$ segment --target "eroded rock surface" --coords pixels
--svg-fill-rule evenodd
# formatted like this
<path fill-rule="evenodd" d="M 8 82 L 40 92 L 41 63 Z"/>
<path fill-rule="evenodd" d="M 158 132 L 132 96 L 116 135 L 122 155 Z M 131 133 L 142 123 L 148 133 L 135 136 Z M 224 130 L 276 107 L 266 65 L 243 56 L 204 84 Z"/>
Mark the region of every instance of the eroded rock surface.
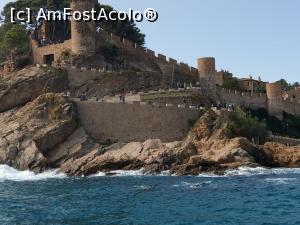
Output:
<path fill-rule="evenodd" d="M 0 112 L 3 112 L 25 104 L 33 100 L 42 94 L 52 92 L 58 93 L 62 92 L 68 88 L 68 82 L 67 75 L 66 71 L 52 68 L 45 68 L 29 67 L 22 70 L 0 77 Z"/>
<path fill-rule="evenodd" d="M 40 171 L 49 168 L 47 161 L 47 157 L 53 148 L 65 141 L 65 139 L 73 133 L 77 126 L 76 116 L 74 114 L 73 105 L 66 100 L 62 95 L 51 93 L 42 95 L 35 100 L 22 107 L 0 115 L 0 122 L 1 126 L 0 135 L 0 164 L 7 164 L 22 170 L 31 169 L 31 170 Z"/>

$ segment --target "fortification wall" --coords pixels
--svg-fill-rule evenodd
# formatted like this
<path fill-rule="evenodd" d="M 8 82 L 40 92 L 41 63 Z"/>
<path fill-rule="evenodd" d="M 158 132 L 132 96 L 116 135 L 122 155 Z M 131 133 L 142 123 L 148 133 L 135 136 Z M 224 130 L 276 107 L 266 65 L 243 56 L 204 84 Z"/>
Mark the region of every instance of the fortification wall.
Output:
<path fill-rule="evenodd" d="M 163 54 L 159 53 L 157 53 L 153 50 L 140 46 L 136 43 L 131 42 L 131 41 L 124 38 L 122 38 L 112 33 L 109 33 L 105 31 L 100 31 L 97 35 L 97 40 L 103 40 L 103 37 L 109 38 L 117 44 L 121 46 L 126 49 L 126 51 L 132 52 L 133 53 L 137 55 L 146 56 L 151 58 L 161 65 L 165 66 L 167 69 L 170 68 L 177 70 L 183 73 L 183 74 L 187 74 L 196 78 L 198 77 L 198 69 L 190 66 L 189 65 L 185 63 L 179 62 L 175 59 L 169 58 Z M 100 43 L 97 43 L 98 47 Z"/>
<path fill-rule="evenodd" d="M 40 48 L 37 42 L 37 41 L 32 39 L 31 41 L 32 51 L 32 55 L 35 63 L 38 64 L 44 64 L 44 60 L 43 58 L 45 55 L 54 54 L 54 62 L 57 62 L 64 51 L 71 50 L 71 40 L 68 40 L 63 43 L 58 44 L 54 44 L 41 47 Z"/>
<path fill-rule="evenodd" d="M 267 98 L 266 94 L 259 94 L 255 93 L 252 95 L 248 93 L 238 92 L 240 91 L 234 91 L 226 89 L 219 89 L 218 88 L 217 93 L 222 103 L 230 103 L 239 106 L 245 107 L 253 109 L 266 108 L 267 110 Z"/>
<path fill-rule="evenodd" d="M 123 142 L 138 141 L 144 141 L 147 139 L 154 139 L 158 138 L 164 141 L 171 141 L 182 140 L 188 133 L 191 123 L 197 120 L 201 116 L 201 111 L 196 109 L 181 108 L 175 107 L 158 107 L 150 105 L 131 104 L 113 103 L 104 103 L 88 101 L 89 102 L 75 102 L 78 110 L 80 121 L 87 133 L 97 140 L 102 141 L 110 140 Z"/>
<path fill-rule="evenodd" d="M 300 106 L 299 102 L 291 100 L 283 100 L 281 106 L 282 104 L 282 111 L 284 111 L 290 114 L 300 116 Z"/>
<path fill-rule="evenodd" d="M 297 146 L 299 145 L 300 147 L 300 139 L 294 139 L 286 137 L 276 136 L 271 135 L 268 137 L 268 141 L 273 142 L 275 142 L 283 144 L 289 146 Z"/>

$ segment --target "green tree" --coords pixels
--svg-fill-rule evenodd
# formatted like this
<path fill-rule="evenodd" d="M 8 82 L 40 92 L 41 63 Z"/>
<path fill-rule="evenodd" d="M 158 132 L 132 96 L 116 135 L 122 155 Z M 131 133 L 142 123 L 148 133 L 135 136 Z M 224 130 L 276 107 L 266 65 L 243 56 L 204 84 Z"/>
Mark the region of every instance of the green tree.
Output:
<path fill-rule="evenodd" d="M 230 121 L 227 126 L 227 135 L 231 136 L 232 137 L 240 137 L 238 136 L 246 137 L 248 140 L 252 141 L 252 139 L 259 139 L 260 143 L 264 142 L 267 136 L 267 131 L 266 124 L 264 121 L 260 121 L 257 117 L 253 117 L 251 114 L 244 111 L 240 108 L 237 108 L 233 114 Z"/>
<path fill-rule="evenodd" d="M 119 54 L 119 48 L 114 43 L 110 41 L 107 41 L 103 43 L 100 48 L 100 52 L 104 57 L 106 61 L 110 63 L 114 63 L 118 60 Z"/>
<path fill-rule="evenodd" d="M 136 25 L 134 22 L 128 19 L 124 21 L 110 21 L 102 20 L 97 22 L 97 25 L 106 31 L 114 33 L 131 41 L 140 45 L 145 45 L 145 35 L 141 33 L 140 29 Z M 61 10 L 66 7 L 69 7 L 70 3 L 70 0 L 16 0 L 18 1 L 8 3 L 4 8 L 3 13 L 7 23 L 10 19 L 11 7 L 13 7 L 19 10 L 25 10 L 25 8 L 30 8 L 37 11 L 41 8 L 52 10 Z M 105 5 L 100 5 L 98 2 L 95 8 L 99 13 L 102 7 L 108 13 L 114 10 L 111 6 Z M 35 21 L 33 16 L 33 23 L 36 28 L 38 25 L 37 21 Z"/>
<path fill-rule="evenodd" d="M 278 81 L 281 83 L 282 87 L 282 89 L 286 91 L 289 90 L 290 85 L 289 84 L 285 79 L 282 79 Z"/>
<path fill-rule="evenodd" d="M 145 35 L 141 33 L 140 29 L 138 28 L 137 28 L 136 24 L 128 19 L 124 21 L 118 21 L 120 20 L 114 21 L 108 21 L 104 19 L 101 20 L 96 23 L 103 29 L 109 32 L 115 33 L 116 35 L 120 36 L 140 45 L 144 45 L 145 43 Z M 107 14 L 115 9 L 108 5 L 100 5 L 98 4 L 96 9 L 99 13 L 102 8 L 105 10 Z"/>
<path fill-rule="evenodd" d="M 241 90 L 240 84 L 238 80 L 239 79 L 233 78 L 227 78 L 223 80 L 225 81 L 224 82 L 222 87 L 226 89 L 237 90 Z"/>
<path fill-rule="evenodd" d="M 15 24 L 6 24 L 0 27 L 0 61 L 2 62 L 6 61 L 10 61 L 16 64 L 16 66 L 22 66 L 20 65 L 24 63 L 26 62 L 23 62 L 28 60 L 29 52 L 29 41 L 27 32 L 24 26 Z"/>

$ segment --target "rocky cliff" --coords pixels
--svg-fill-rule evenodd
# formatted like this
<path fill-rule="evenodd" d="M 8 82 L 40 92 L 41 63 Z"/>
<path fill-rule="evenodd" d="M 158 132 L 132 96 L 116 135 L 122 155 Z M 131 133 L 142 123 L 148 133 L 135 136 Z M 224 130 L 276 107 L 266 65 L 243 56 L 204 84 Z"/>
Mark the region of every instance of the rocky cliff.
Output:
<path fill-rule="evenodd" d="M 68 82 L 67 75 L 66 71 L 50 68 L 45 68 L 29 67 L 24 69 L 1 77 L 0 80 L 0 113 L 16 107 L 21 106 L 34 99 L 44 93 L 53 92 L 62 92 L 68 88 Z"/>
<path fill-rule="evenodd" d="M 267 143 L 262 146 L 253 145 L 245 138 L 228 138 L 225 131 L 227 121 L 220 115 L 212 111 L 208 111 L 200 118 L 184 140 L 164 144 L 161 140 L 149 140 L 142 142 L 105 144 L 98 143 L 86 134 L 85 130 L 81 126 L 76 111 L 76 107 L 60 92 L 68 88 L 68 81 L 63 71 L 59 70 L 34 68 L 27 68 L 11 76 L 0 78 L 1 89 L 0 102 L 1 109 L 0 118 L 1 129 L 0 134 L 0 164 L 5 164 L 21 170 L 32 170 L 38 172 L 55 168 L 69 175 L 90 175 L 101 171 L 109 173 L 114 170 L 125 169 L 133 170 L 142 168 L 150 173 L 154 173 L 169 170 L 173 173 L 182 175 L 191 174 L 195 175 L 204 172 L 213 172 L 220 173 L 229 168 L 236 168 L 242 166 L 300 167 L 300 147 L 288 147 L 274 143 Z"/>

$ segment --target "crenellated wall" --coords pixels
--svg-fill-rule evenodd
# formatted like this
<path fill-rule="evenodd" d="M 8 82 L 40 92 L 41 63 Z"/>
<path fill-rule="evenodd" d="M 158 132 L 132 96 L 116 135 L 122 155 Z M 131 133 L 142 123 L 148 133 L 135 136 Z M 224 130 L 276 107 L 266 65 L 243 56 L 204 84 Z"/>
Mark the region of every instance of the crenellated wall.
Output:
<path fill-rule="evenodd" d="M 241 106 L 256 109 L 262 108 L 266 108 L 267 110 L 267 98 L 266 94 L 259 94 L 255 93 L 252 95 L 248 93 L 244 92 L 234 91 L 226 89 L 218 89 L 217 92 L 217 96 L 218 95 L 222 103 L 229 103 L 233 104 L 237 106 Z"/>
<path fill-rule="evenodd" d="M 154 51 L 148 48 L 146 48 L 130 41 L 124 38 L 122 38 L 112 33 L 111 33 L 104 31 L 100 31 L 97 35 L 99 39 L 103 39 L 103 37 L 109 38 L 118 44 L 125 47 L 128 51 L 131 51 L 151 57 L 159 63 L 172 67 L 175 65 L 175 69 L 187 73 L 196 78 L 198 77 L 198 69 L 189 66 L 188 64 L 180 62 L 172 58 L 169 58 L 163 54 L 159 53 L 157 53 Z"/>

